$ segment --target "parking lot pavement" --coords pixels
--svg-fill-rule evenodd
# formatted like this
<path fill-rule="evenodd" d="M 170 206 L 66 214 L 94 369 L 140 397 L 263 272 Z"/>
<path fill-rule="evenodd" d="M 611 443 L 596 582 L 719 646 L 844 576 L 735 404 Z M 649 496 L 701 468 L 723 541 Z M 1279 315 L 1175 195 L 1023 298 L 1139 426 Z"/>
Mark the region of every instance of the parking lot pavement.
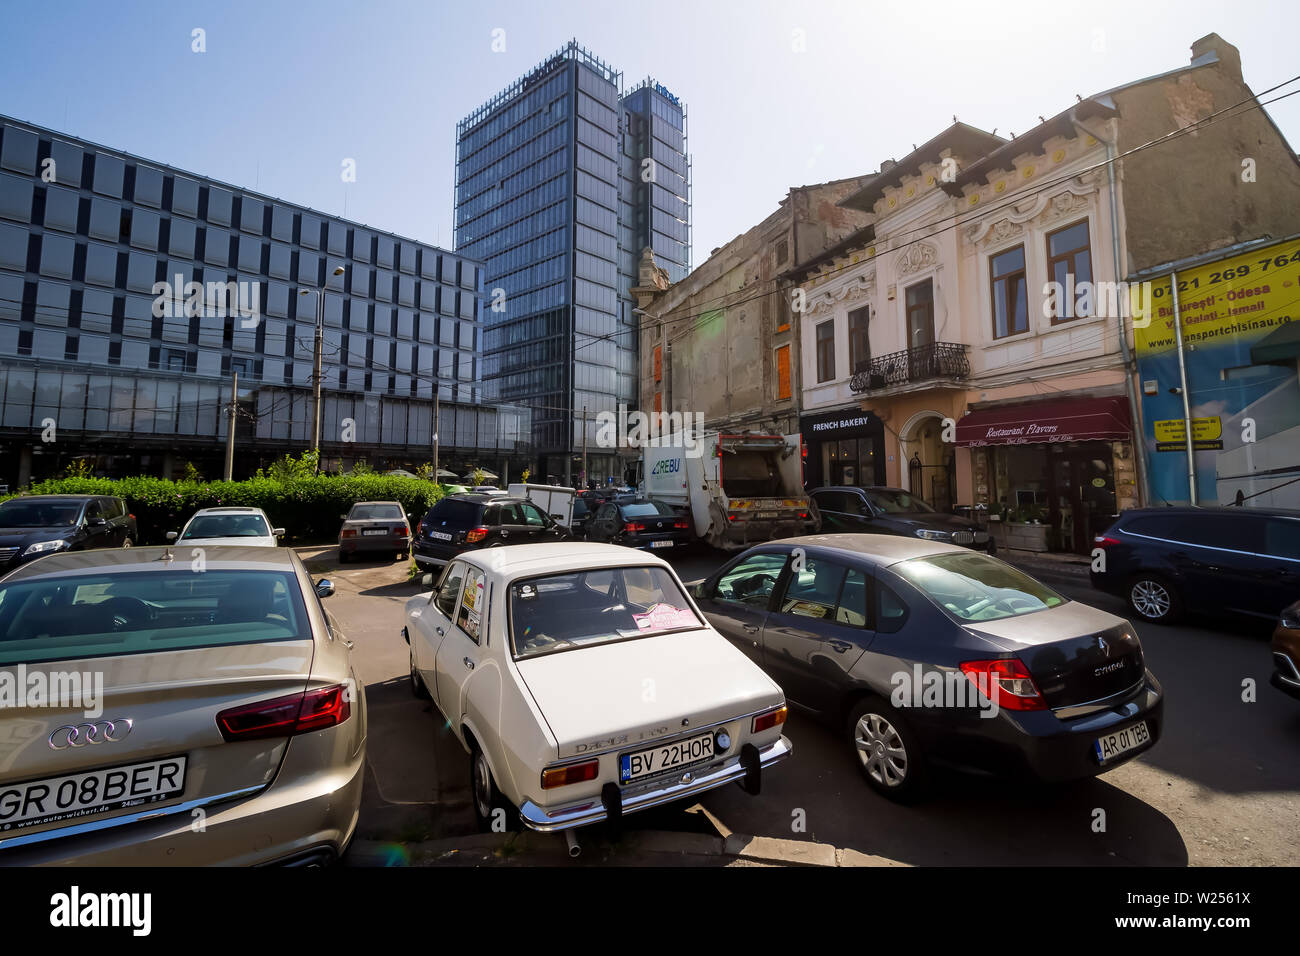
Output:
<path fill-rule="evenodd" d="M 958 775 L 941 776 L 930 799 L 915 808 L 900 807 L 875 796 L 866 787 L 842 734 L 795 710 L 786 726 L 796 753 L 764 778 L 764 793 L 756 799 L 731 786 L 705 795 L 698 807 L 669 807 L 627 817 L 622 835 L 591 828 L 582 834 L 589 851 L 568 862 L 561 837 L 532 835 L 491 861 L 653 865 L 669 858 L 637 849 L 636 834 L 669 832 L 711 838 L 726 834 L 834 848 L 838 859 L 915 864 L 1174 865 L 1297 865 L 1300 855 L 1300 706 L 1267 685 L 1271 667 L 1265 628 L 1192 621 L 1178 627 L 1140 627 L 1147 662 L 1166 688 L 1166 730 L 1156 748 L 1100 778 L 1052 788 Z M 330 567 L 327 553 L 324 564 L 337 589 L 330 606 L 354 642 L 371 709 L 370 764 L 358 838 L 416 847 L 431 842 L 475 833 L 467 792 L 468 759 L 428 703 L 415 700 L 407 690 L 408 652 L 399 635 L 404 601 L 419 590 L 405 579 L 405 564 L 375 562 Z M 719 553 L 675 554 L 673 561 L 684 581 L 700 580 L 726 559 Z M 1121 601 L 1090 589 L 1059 585 L 1069 597 L 1127 616 Z M 1257 686 L 1255 702 L 1243 701 L 1243 680 Z M 458 852 L 425 862 L 473 862 Z"/>

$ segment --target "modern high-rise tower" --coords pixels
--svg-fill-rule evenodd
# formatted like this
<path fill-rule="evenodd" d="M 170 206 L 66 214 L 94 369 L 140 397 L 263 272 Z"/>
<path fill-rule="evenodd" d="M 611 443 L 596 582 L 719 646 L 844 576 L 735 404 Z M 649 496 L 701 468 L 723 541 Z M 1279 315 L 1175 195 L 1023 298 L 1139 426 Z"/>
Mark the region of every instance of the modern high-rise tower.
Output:
<path fill-rule="evenodd" d="M 580 481 L 585 409 L 588 479 L 620 478 L 625 464 L 613 450 L 598 446 L 597 414 L 637 405 L 637 334 L 639 320 L 628 290 L 636 284 L 639 259 L 648 247 L 675 282 L 690 269 L 689 173 L 684 106 L 665 88 L 649 79 L 624 96 L 621 73 L 572 41 L 457 124 L 456 251 L 484 262 L 484 319 L 483 378 L 487 399 L 533 407 L 534 442 L 543 473 L 568 482 Z"/>

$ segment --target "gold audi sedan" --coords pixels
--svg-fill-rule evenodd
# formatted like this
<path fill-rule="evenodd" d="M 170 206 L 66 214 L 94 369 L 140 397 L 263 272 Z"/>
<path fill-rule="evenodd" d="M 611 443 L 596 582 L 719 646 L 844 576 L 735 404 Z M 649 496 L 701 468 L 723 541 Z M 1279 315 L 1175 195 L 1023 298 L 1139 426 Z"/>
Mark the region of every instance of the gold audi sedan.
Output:
<path fill-rule="evenodd" d="M 362 789 L 367 720 L 364 692 L 350 661 L 350 644 L 319 600 L 334 591 L 328 580 L 314 582 L 291 549 L 180 546 L 61 553 L 34 561 L 0 579 L 0 865 L 157 865 L 321 865 L 342 856 L 357 824 Z"/>

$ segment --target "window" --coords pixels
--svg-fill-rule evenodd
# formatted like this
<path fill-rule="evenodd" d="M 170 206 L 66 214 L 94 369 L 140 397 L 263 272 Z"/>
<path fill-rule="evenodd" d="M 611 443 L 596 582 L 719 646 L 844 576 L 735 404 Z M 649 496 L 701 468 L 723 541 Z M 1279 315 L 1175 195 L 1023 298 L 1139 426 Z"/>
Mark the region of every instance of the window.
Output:
<path fill-rule="evenodd" d="M 662 346 L 656 346 L 653 351 L 653 359 L 654 379 L 657 383 L 662 380 Z"/>
<path fill-rule="evenodd" d="M 911 287 L 906 290 L 906 314 L 909 348 L 919 348 L 934 344 L 934 305 L 932 280 L 926 280 Z"/>
<path fill-rule="evenodd" d="M 1065 322 L 1087 314 L 1078 309 L 1078 296 L 1065 300 L 1066 289 L 1078 289 L 1082 282 L 1092 282 L 1089 230 L 1086 220 L 1048 234 L 1047 240 L 1048 264 L 1048 280 L 1055 283 L 1057 291 L 1053 298 L 1051 310 L 1053 323 Z"/>
<path fill-rule="evenodd" d="M 820 324 L 816 327 L 816 347 L 817 379 L 819 383 L 832 380 L 835 376 L 834 335 L 834 323 L 832 319 Z"/>
<path fill-rule="evenodd" d="M 547 521 L 540 510 L 535 505 L 524 503 L 518 506 L 521 514 L 522 524 L 533 527 L 546 527 Z"/>
<path fill-rule="evenodd" d="M 656 391 L 654 395 L 654 412 L 658 413 L 662 412 L 662 392 Z"/>
<path fill-rule="evenodd" d="M 788 239 L 784 238 L 779 240 L 776 246 L 775 255 L 776 263 L 778 266 L 785 263 L 789 257 L 789 244 Z"/>
<path fill-rule="evenodd" d="M 747 605 L 759 608 L 766 608 L 777 581 L 786 562 L 786 555 L 780 552 L 755 554 L 723 572 L 717 582 L 713 596 L 716 600 Z"/>
<path fill-rule="evenodd" d="M 839 595 L 846 573 L 846 568 L 842 565 L 820 559 L 805 559 L 803 570 L 791 571 L 780 605 L 780 612 L 797 616 L 819 619 L 829 619 L 834 617 Z"/>
<path fill-rule="evenodd" d="M 848 325 L 850 360 L 850 371 L 854 373 L 865 371 L 870 362 L 870 352 L 868 330 L 870 307 L 863 307 L 850 312 L 848 318 Z"/>
<path fill-rule="evenodd" d="M 1064 597 L 1015 568 L 999 560 L 978 553 L 949 553 L 904 561 L 891 568 L 956 619 L 971 622 L 1000 620 L 1058 606 L 1067 601 Z"/>
<path fill-rule="evenodd" d="M 1270 517 L 1265 520 L 1265 538 L 1264 553 L 1270 556 L 1295 560 L 1300 560 L 1300 520 L 1280 517 Z"/>
<path fill-rule="evenodd" d="M 790 349 L 790 345 L 783 345 L 776 350 L 777 392 L 776 399 L 791 399 Z"/>
<path fill-rule="evenodd" d="M 467 567 L 462 590 L 461 602 L 456 619 L 457 626 L 475 643 L 479 643 L 479 636 L 485 585 L 483 572 L 473 567 Z"/>
<path fill-rule="evenodd" d="M 438 608 L 448 619 L 452 618 L 461 586 L 465 576 L 466 565 L 461 562 L 454 562 L 448 569 L 435 595 L 434 600 Z"/>
<path fill-rule="evenodd" d="M 877 580 L 876 584 L 877 598 L 877 616 L 876 631 L 884 633 L 894 633 L 900 630 L 905 622 L 908 615 L 907 606 L 895 592 Z"/>
<path fill-rule="evenodd" d="M 777 332 L 786 332 L 790 327 L 791 301 L 784 292 L 778 293 L 778 301 Z"/>
<path fill-rule="evenodd" d="M 994 339 L 1028 331 L 1028 313 L 1024 247 L 1020 245 L 991 257 L 990 262 Z"/>

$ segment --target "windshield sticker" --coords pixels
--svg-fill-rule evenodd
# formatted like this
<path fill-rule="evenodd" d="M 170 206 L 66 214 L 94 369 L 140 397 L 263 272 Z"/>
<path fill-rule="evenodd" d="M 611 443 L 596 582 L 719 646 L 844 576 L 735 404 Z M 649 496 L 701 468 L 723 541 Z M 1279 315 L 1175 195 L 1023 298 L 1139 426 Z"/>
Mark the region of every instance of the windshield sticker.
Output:
<path fill-rule="evenodd" d="M 532 600 L 536 598 L 537 594 L 536 588 L 531 584 L 524 584 L 519 587 L 518 596 L 521 600 Z"/>
<path fill-rule="evenodd" d="M 634 614 L 633 618 L 639 630 L 662 630 L 685 627 L 698 627 L 698 621 L 692 611 L 675 607 L 667 604 L 655 604 L 645 614 Z"/>

